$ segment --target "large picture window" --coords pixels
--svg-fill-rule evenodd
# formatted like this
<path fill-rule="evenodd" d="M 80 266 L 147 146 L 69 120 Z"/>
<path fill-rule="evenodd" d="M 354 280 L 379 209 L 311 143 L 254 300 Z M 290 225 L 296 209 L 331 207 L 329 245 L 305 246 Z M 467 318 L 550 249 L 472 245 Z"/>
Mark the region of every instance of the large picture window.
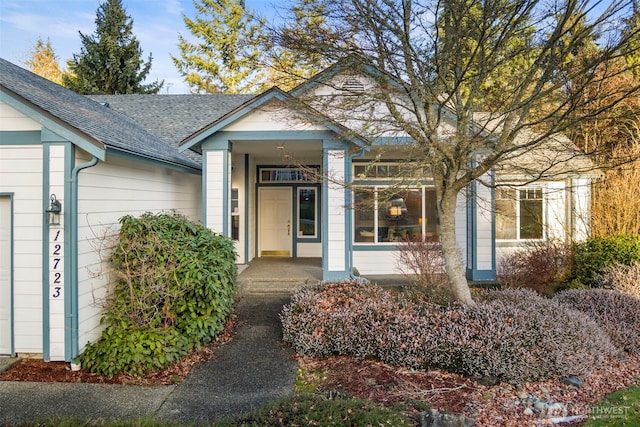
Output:
<path fill-rule="evenodd" d="M 500 240 L 534 240 L 543 238 L 543 193 L 541 188 L 529 188 L 515 189 L 511 188 L 509 189 L 497 189 L 496 194 L 496 238 Z"/>
<path fill-rule="evenodd" d="M 413 189 L 393 190 L 383 187 L 362 187 L 354 189 L 354 242 L 359 243 L 372 243 L 399 242 L 408 239 L 418 239 L 422 237 L 430 237 L 435 239 L 437 235 L 437 214 L 435 202 L 435 190 L 427 187 Z"/>

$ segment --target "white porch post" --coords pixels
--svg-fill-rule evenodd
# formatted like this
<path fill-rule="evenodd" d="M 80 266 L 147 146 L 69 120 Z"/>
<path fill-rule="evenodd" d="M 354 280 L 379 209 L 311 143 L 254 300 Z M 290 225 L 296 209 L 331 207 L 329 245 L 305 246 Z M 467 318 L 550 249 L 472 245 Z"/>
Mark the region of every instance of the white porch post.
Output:
<path fill-rule="evenodd" d="M 231 235 L 230 225 L 231 173 L 231 145 L 227 140 L 222 143 L 217 143 L 214 148 L 204 151 L 204 169 L 205 167 L 203 192 L 205 200 L 203 204 L 205 211 L 203 217 L 208 228 L 227 237 Z"/>
<path fill-rule="evenodd" d="M 345 280 L 349 278 L 351 271 L 350 253 L 348 249 L 350 241 L 350 225 L 346 219 L 351 216 L 347 213 L 348 188 L 344 185 L 348 180 L 349 158 L 343 147 L 336 148 L 330 141 L 323 141 L 323 156 L 325 179 L 323 185 L 323 216 L 325 224 L 323 235 L 323 244 L 322 248 L 323 260 L 323 280 Z"/>

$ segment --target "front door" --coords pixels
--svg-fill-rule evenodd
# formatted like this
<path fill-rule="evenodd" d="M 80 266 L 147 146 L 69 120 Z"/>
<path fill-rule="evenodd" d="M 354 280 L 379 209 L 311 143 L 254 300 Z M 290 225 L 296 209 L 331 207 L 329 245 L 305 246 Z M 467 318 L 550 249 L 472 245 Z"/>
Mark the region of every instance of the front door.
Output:
<path fill-rule="evenodd" d="M 12 318 L 11 313 L 12 306 L 11 289 L 11 266 L 12 262 L 11 243 L 11 230 L 12 226 L 11 203 L 10 197 L 0 196 L 0 355 L 6 355 L 11 353 L 11 322 Z"/>
<path fill-rule="evenodd" d="M 260 256 L 274 256 L 291 257 L 292 247 L 292 189 L 289 187 L 261 187 L 259 190 L 259 216 L 258 220 L 259 228 L 259 252 Z"/>

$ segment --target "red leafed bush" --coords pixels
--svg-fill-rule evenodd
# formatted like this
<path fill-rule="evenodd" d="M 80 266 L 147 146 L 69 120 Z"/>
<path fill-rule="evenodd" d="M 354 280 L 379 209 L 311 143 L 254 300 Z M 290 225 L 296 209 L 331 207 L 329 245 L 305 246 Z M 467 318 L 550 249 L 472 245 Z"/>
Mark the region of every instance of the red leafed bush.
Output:
<path fill-rule="evenodd" d="M 586 314 L 597 322 L 606 332 L 615 346 L 622 351 L 629 353 L 640 353 L 640 299 L 614 290 L 602 289 L 574 289 L 561 292 L 555 296 L 554 300 L 567 305 Z"/>
<path fill-rule="evenodd" d="M 308 356 L 349 355 L 361 358 L 374 357 L 390 364 L 414 368 L 438 367 L 470 376 L 492 376 L 511 383 L 546 379 L 568 374 L 583 375 L 601 364 L 617 351 L 607 336 L 597 324 L 582 313 L 543 297 L 530 290 L 511 290 L 482 293 L 476 306 L 452 305 L 448 307 L 424 306 L 400 298 L 373 285 L 357 283 L 342 283 L 304 289 L 294 295 L 290 304 L 284 308 L 281 316 L 285 339 L 297 351 Z"/>
<path fill-rule="evenodd" d="M 529 288 L 550 296 L 554 293 L 557 288 L 564 285 L 571 277 L 573 273 L 573 254 L 570 246 L 560 241 L 548 240 L 550 241 L 532 242 L 523 248 L 502 258 L 498 265 L 498 281 L 502 287 L 519 288 Z"/>

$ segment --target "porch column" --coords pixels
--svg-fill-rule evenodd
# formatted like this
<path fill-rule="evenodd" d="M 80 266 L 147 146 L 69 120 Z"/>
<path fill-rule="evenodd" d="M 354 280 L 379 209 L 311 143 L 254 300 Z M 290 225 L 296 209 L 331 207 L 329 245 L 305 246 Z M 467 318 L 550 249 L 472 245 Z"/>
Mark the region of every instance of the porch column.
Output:
<path fill-rule="evenodd" d="M 203 217 L 208 228 L 227 237 L 231 236 L 230 223 L 231 175 L 231 151 L 232 147 L 230 141 L 226 140 L 212 141 L 207 141 L 203 146 L 203 166 L 204 170 L 203 177 L 203 192 L 204 197 L 203 206 L 204 210 Z"/>
<path fill-rule="evenodd" d="M 345 280 L 349 278 L 351 273 L 351 253 L 348 249 L 350 242 L 350 212 L 347 208 L 349 191 L 345 184 L 349 180 L 348 171 L 350 170 L 349 157 L 343 145 L 330 141 L 323 141 L 323 159 L 325 178 L 323 184 L 323 192 L 324 196 L 322 200 L 323 216 L 325 224 L 323 228 L 322 245 L 323 280 L 328 281 Z"/>
<path fill-rule="evenodd" d="M 474 281 L 492 281 L 496 279 L 495 219 L 494 189 L 482 185 L 477 180 L 470 184 L 467 202 L 467 279 Z M 490 172 L 481 178 L 487 182 L 494 183 L 494 171 Z"/>

